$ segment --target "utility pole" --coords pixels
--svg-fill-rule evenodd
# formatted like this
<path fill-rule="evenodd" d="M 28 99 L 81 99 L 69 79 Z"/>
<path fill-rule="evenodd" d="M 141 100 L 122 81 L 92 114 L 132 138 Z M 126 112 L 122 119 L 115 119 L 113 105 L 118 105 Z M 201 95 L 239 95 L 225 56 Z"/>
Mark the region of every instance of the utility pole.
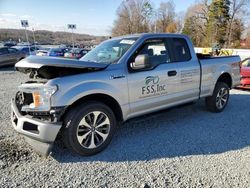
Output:
<path fill-rule="evenodd" d="M 30 46 L 27 32 L 27 27 L 29 27 L 28 20 L 21 20 L 21 26 L 25 28 L 25 32 L 26 38 L 28 44 L 29 50 L 29 56 L 30 54 Z"/>
<path fill-rule="evenodd" d="M 71 35 L 72 39 L 72 44 L 74 50 L 74 37 L 73 39 L 74 32 L 73 32 L 75 28 L 76 30 L 76 24 L 68 24 L 68 29 L 72 29 L 71 30 L 72 37 Z"/>
<path fill-rule="evenodd" d="M 33 36 L 33 38 L 35 50 L 36 53 L 36 45 L 35 36 L 34 32 L 35 32 L 34 28 L 32 28 Z"/>

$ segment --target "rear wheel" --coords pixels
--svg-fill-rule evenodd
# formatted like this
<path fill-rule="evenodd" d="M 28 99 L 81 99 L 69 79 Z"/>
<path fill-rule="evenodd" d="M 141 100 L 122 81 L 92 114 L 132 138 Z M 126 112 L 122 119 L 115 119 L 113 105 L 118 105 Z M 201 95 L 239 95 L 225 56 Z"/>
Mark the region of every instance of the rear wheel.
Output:
<path fill-rule="evenodd" d="M 63 140 L 66 146 L 72 151 L 84 156 L 93 155 L 103 150 L 107 147 L 111 140 L 115 132 L 116 126 L 116 120 L 115 116 L 113 112 L 109 107 L 102 103 L 93 101 L 91 102 L 85 103 L 71 110 L 66 117 L 64 121 Z"/>
<path fill-rule="evenodd" d="M 229 98 L 229 88 L 227 84 L 222 82 L 218 82 L 216 85 L 212 96 L 206 98 L 206 106 L 209 111 L 214 112 L 222 112 L 225 108 L 228 102 Z"/>

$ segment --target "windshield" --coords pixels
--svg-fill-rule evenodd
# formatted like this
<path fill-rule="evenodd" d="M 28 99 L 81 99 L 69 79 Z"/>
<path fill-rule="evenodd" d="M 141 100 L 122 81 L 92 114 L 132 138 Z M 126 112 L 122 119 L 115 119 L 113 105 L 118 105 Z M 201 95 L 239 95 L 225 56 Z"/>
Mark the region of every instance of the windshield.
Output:
<path fill-rule="evenodd" d="M 137 38 L 133 37 L 135 38 L 130 38 L 113 40 L 109 40 L 102 43 L 82 57 L 80 60 L 84 61 L 88 61 L 93 62 L 110 64 L 111 63 L 116 63 L 126 52 L 133 44 L 137 39 Z"/>

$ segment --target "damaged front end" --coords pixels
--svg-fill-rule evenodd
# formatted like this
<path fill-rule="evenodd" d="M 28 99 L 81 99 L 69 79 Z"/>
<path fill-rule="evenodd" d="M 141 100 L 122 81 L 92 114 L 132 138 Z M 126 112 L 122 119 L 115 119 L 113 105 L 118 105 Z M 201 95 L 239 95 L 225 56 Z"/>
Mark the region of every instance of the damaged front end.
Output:
<path fill-rule="evenodd" d="M 11 116 L 12 124 L 16 131 L 25 136 L 28 143 L 38 152 L 43 155 L 47 156 L 50 152 L 57 135 L 60 130 L 62 126 L 62 122 L 60 122 L 61 117 L 66 107 L 51 107 L 51 97 L 57 90 L 57 86 L 47 86 L 46 83 L 32 82 L 27 82 L 21 85 L 16 95 L 11 102 L 11 110 L 12 108 Z"/>
<path fill-rule="evenodd" d="M 52 97 L 60 88 L 56 85 L 50 85 L 48 81 L 50 79 L 88 72 L 97 71 L 106 68 L 106 64 L 93 63 L 59 58 L 41 57 L 31 56 L 19 62 L 15 65 L 16 70 L 28 74 L 31 80 L 19 86 L 16 95 L 11 102 L 11 118 L 13 126 L 18 133 L 24 135 L 29 144 L 38 152 L 44 155 L 48 155 L 50 152 L 53 144 L 62 126 L 61 118 L 66 108 L 65 106 L 51 106 Z"/>
<path fill-rule="evenodd" d="M 42 112 L 24 111 L 20 110 L 20 100 L 12 99 L 11 104 L 11 118 L 12 124 L 15 130 L 19 133 L 23 135 L 28 143 L 32 146 L 34 150 L 41 154 L 46 156 L 49 155 L 56 137 L 62 126 L 62 122 L 58 121 L 57 120 L 58 114 L 61 114 L 64 109 L 58 109 L 55 110 L 51 109 L 50 111 L 46 112 Z"/>
<path fill-rule="evenodd" d="M 79 60 L 71 59 L 67 59 L 51 57 L 47 57 L 41 56 L 43 57 L 35 56 L 30 56 L 18 62 L 15 66 L 16 70 L 22 72 L 26 74 L 29 74 L 30 78 L 34 78 L 51 79 L 59 77 L 85 73 L 90 72 L 92 72 L 105 69 L 108 65 L 109 64 L 102 63 L 88 62 Z"/>
<path fill-rule="evenodd" d="M 60 108 L 60 112 L 63 107 L 59 107 L 55 108 L 51 107 L 51 98 L 53 94 L 57 91 L 57 86 L 46 86 L 45 84 L 39 83 L 32 83 L 26 82 L 26 83 L 19 86 L 19 89 L 15 97 L 15 103 L 20 113 L 24 115 L 29 115 L 36 118 L 46 121 L 55 122 L 59 120 L 60 118 L 61 113 L 58 112 Z"/>

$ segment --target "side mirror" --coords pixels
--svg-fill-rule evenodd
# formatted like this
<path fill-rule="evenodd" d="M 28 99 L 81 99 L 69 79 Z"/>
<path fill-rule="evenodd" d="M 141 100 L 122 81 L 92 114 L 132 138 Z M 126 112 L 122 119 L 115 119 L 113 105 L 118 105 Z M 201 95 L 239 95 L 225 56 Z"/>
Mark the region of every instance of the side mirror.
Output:
<path fill-rule="evenodd" d="M 148 68 L 152 67 L 151 66 L 149 60 L 149 58 L 148 54 L 141 54 L 143 55 L 139 55 L 135 58 L 135 62 L 132 62 L 130 65 L 133 70 L 138 70 Z"/>

